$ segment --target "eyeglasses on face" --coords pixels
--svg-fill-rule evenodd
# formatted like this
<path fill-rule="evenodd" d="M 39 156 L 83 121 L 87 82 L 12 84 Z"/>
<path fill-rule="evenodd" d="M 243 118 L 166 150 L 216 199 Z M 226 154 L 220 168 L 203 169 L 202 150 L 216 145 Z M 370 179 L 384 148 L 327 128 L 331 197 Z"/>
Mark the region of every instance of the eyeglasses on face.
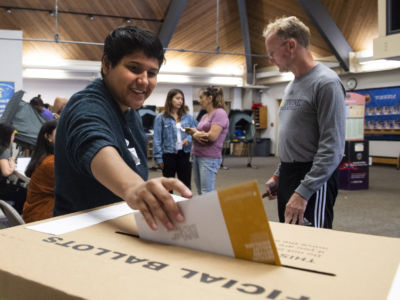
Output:
<path fill-rule="evenodd" d="M 284 40 L 283 42 L 278 45 L 278 46 L 274 48 L 274 50 L 269 52 L 268 54 L 267 52 L 267 58 L 271 60 L 272 58 L 273 60 L 273 58 L 276 53 L 275 54 L 276 50 L 277 50 L 285 44 L 287 44 L 285 43 L 289 41 L 288 40 Z"/>

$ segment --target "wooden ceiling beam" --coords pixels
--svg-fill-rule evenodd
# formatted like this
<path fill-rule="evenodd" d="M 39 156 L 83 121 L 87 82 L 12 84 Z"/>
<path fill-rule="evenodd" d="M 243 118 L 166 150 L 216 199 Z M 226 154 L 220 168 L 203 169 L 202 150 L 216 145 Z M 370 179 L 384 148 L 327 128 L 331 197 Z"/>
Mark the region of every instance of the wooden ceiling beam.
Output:
<path fill-rule="evenodd" d="M 167 14 L 164 20 L 164 22 L 160 31 L 159 37 L 164 48 L 164 52 L 168 46 L 177 24 L 181 17 L 183 11 L 186 5 L 187 0 L 172 0 L 169 7 Z"/>
<path fill-rule="evenodd" d="M 297 0 L 321 35 L 327 43 L 342 67 L 345 71 L 349 71 L 349 67 L 350 63 L 349 58 L 350 54 L 353 50 L 348 43 L 334 21 L 325 8 L 321 3 L 320 0 Z"/>

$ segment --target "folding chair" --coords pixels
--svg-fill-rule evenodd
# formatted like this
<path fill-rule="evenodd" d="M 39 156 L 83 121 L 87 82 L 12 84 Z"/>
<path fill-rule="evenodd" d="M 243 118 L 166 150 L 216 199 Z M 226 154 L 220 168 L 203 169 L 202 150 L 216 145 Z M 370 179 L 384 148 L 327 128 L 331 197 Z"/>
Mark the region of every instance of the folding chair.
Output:
<path fill-rule="evenodd" d="M 0 200 L 0 208 L 6 217 L 7 219 L 8 227 L 11 227 L 21 225 L 26 223 L 24 221 L 18 212 L 9 204 L 5 201 L 4 200 Z"/>

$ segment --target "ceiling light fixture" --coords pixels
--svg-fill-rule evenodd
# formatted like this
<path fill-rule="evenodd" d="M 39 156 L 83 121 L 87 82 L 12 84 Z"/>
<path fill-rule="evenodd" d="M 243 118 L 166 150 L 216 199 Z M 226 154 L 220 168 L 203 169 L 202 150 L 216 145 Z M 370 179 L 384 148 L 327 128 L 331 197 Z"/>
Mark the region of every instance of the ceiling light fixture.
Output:
<path fill-rule="evenodd" d="M 13 13 L 12 12 L 12 10 L 8 8 L 7 10 L 6 8 L 6 13 L 9 14 Z"/>
<path fill-rule="evenodd" d="M 126 19 L 125 22 L 129 24 L 133 21 L 130 19 Z"/>
<path fill-rule="evenodd" d="M 90 15 L 88 16 L 90 21 L 93 21 L 94 20 L 94 16 L 92 15 Z"/>

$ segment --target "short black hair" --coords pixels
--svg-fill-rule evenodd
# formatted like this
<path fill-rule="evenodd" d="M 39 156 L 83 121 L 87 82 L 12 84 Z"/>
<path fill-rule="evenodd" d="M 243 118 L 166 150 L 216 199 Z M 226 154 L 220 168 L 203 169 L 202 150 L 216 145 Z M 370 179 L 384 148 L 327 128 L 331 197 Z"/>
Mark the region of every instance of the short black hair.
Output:
<path fill-rule="evenodd" d="M 42 99 L 40 93 L 38 96 L 34 97 L 30 100 L 30 104 L 33 106 L 38 107 L 44 107 L 45 105 Z"/>
<path fill-rule="evenodd" d="M 153 33 L 135 26 L 123 26 L 117 28 L 110 32 L 106 38 L 104 43 L 103 58 L 106 57 L 114 68 L 120 61 L 125 56 L 141 50 L 148 58 L 157 58 L 160 68 L 165 59 L 163 46 L 158 37 Z"/>

